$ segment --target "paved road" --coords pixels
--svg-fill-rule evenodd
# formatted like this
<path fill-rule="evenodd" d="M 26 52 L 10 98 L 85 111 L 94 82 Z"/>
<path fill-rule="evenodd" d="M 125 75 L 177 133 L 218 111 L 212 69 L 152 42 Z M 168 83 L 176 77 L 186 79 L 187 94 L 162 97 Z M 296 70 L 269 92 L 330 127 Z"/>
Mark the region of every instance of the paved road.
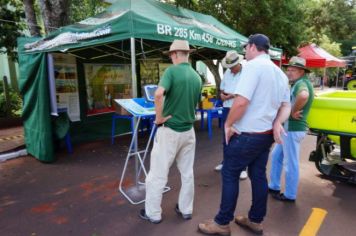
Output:
<path fill-rule="evenodd" d="M 221 160 L 221 131 L 214 126 L 214 140 L 209 140 L 206 131 L 197 130 L 197 137 L 198 141 L 195 168 L 196 195 L 193 220 L 185 221 L 176 216 L 173 209 L 177 200 L 179 185 L 179 176 L 175 167 L 173 167 L 169 179 L 169 185 L 173 189 L 164 195 L 163 204 L 163 222 L 157 226 L 141 220 L 136 216 L 143 205 L 133 206 L 117 191 L 119 179 L 127 152 L 128 140 L 120 138 L 117 145 L 111 146 L 109 140 L 78 145 L 74 146 L 74 154 L 69 155 L 64 151 L 58 154 L 58 161 L 53 164 L 43 164 L 30 157 L 24 157 L 0 163 L 0 235 L 8 236 L 23 235 L 40 236 L 73 235 L 77 236 L 158 235 L 180 236 L 185 235 L 201 235 L 197 230 L 197 224 L 205 219 L 213 217 L 218 208 L 220 196 L 220 175 L 212 169 Z M 299 235 L 311 214 L 313 208 L 320 208 L 328 211 L 317 235 L 355 235 L 356 190 L 355 186 L 328 180 L 320 177 L 313 163 L 308 162 L 308 155 L 315 145 L 315 137 L 307 136 L 302 145 L 301 166 L 301 179 L 299 195 L 296 204 L 278 202 L 270 197 L 268 204 L 268 214 L 264 222 L 265 230 L 264 235 L 275 236 Z M 242 214 L 246 214 L 251 202 L 250 182 L 246 180 L 240 182 L 241 189 L 236 212 Z M 231 222 L 232 235 L 253 235 Z M 133 181 L 127 180 L 124 185 L 130 185 Z"/>

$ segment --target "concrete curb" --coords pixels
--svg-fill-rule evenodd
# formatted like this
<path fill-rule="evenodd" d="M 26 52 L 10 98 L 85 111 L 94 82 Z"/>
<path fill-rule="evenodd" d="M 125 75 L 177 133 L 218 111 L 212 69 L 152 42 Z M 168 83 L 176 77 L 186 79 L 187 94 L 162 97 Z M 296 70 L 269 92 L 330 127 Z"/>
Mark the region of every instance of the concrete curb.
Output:
<path fill-rule="evenodd" d="M 0 157 L 0 162 L 1 162 L 11 159 L 16 158 L 22 156 L 26 156 L 28 154 L 26 149 L 23 149 L 9 153 L 1 154 Z"/>

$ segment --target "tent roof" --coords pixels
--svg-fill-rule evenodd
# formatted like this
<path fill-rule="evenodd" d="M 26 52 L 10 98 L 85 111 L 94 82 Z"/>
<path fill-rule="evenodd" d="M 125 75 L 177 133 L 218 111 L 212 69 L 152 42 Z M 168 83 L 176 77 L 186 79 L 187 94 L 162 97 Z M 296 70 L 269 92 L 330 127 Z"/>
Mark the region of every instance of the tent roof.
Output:
<path fill-rule="evenodd" d="M 309 44 L 309 45 L 299 48 L 299 53 L 298 55 L 306 60 L 306 66 L 309 67 L 319 68 L 320 67 L 343 67 L 347 64 L 346 63 L 345 61 L 337 58 L 330 54 L 326 51 L 320 47 L 314 44 Z"/>
<path fill-rule="evenodd" d="M 23 52 L 50 52 L 57 51 L 68 52 L 84 59 L 94 59 L 100 57 L 115 57 L 130 58 L 130 43 L 128 39 L 135 38 L 138 46 L 136 46 L 136 54 L 141 54 L 146 56 L 147 52 L 153 56 L 161 55 L 162 51 L 166 50 L 174 39 L 183 39 L 188 40 L 191 45 L 198 49 L 194 56 L 200 59 L 216 59 L 224 56 L 224 52 L 233 49 L 240 53 L 244 52 L 242 46 L 249 39 L 226 26 L 213 17 L 199 13 L 183 8 L 159 2 L 155 0 L 121 0 L 114 3 L 102 13 L 84 20 L 75 24 L 59 28 L 46 37 L 33 43 L 25 44 Z M 280 58 L 281 50 L 276 48 L 272 48 L 271 53 L 272 58 Z M 90 53 L 86 49 L 90 49 Z"/>

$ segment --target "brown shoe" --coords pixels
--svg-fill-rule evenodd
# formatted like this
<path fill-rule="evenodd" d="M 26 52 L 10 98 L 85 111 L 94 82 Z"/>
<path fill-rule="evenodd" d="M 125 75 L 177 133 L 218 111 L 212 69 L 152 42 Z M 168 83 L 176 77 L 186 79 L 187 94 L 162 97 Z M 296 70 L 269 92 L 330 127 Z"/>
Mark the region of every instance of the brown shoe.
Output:
<path fill-rule="evenodd" d="M 261 223 L 255 223 L 250 221 L 248 217 L 242 216 L 236 216 L 235 219 L 235 223 L 252 231 L 257 234 L 262 234 L 263 232 L 263 227 Z"/>
<path fill-rule="evenodd" d="M 198 226 L 199 231 L 205 234 L 214 235 L 218 235 L 229 236 L 231 233 L 230 226 L 228 225 L 221 225 L 217 224 L 214 220 L 211 219 L 206 222 L 202 223 L 201 222 Z"/>

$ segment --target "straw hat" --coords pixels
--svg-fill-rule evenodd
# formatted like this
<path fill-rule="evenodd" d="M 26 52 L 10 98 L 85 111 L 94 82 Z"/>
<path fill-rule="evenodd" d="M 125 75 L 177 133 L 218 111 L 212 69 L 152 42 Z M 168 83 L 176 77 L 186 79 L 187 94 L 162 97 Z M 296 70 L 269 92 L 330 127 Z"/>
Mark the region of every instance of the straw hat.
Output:
<path fill-rule="evenodd" d="M 242 64 L 241 63 L 243 60 L 243 56 L 238 54 L 237 51 L 233 50 L 227 52 L 225 57 L 223 58 L 221 63 L 224 68 L 231 68 L 238 64 Z"/>
<path fill-rule="evenodd" d="M 293 56 L 289 61 L 289 63 L 287 64 L 282 65 L 285 67 L 295 67 L 300 68 L 305 70 L 305 72 L 309 73 L 310 71 L 310 70 L 306 68 L 306 60 L 304 58 L 296 56 Z"/>
<path fill-rule="evenodd" d="M 195 49 L 191 49 L 190 50 L 188 41 L 184 40 L 174 40 L 170 47 L 169 51 L 164 51 L 163 54 L 169 54 L 170 52 L 177 51 L 182 51 L 191 52 L 195 51 Z"/>

